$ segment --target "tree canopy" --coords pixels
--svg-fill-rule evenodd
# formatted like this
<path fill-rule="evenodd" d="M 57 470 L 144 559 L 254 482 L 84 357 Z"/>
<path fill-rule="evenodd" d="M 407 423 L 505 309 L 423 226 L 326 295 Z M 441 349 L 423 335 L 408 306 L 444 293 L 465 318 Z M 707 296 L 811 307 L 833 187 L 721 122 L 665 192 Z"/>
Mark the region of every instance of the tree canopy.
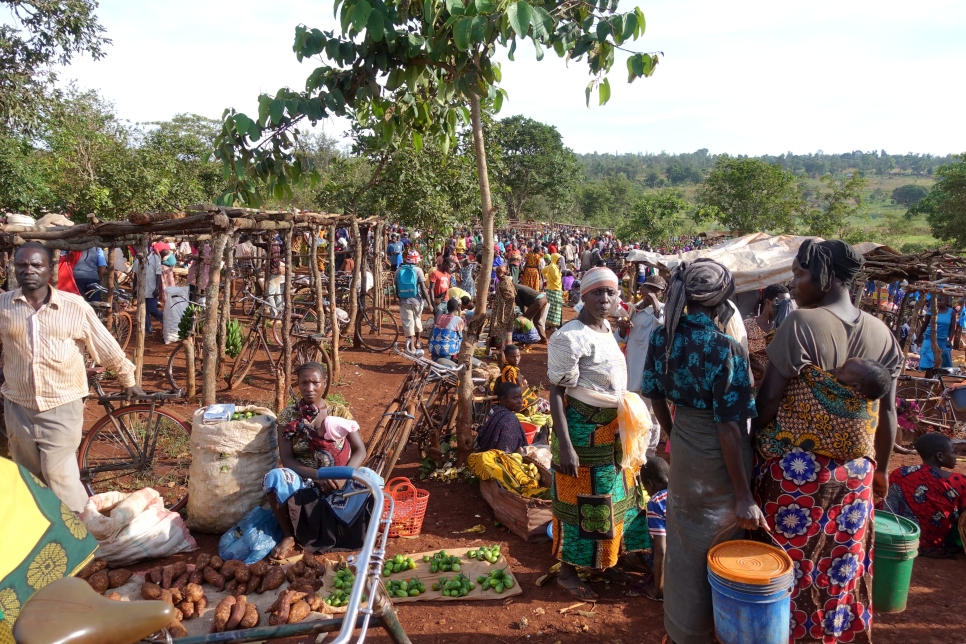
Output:
<path fill-rule="evenodd" d="M 735 158 L 724 156 L 719 157 L 707 178 L 699 197 L 703 205 L 717 209 L 720 213 L 719 222 L 738 234 L 766 231 L 787 232 L 794 230 L 795 216 L 802 208 L 803 200 L 794 175 L 778 166 L 755 158 Z"/>
<path fill-rule="evenodd" d="M 932 228 L 933 234 L 940 239 L 953 242 L 960 248 L 966 248 L 966 154 L 955 157 L 957 161 L 948 165 L 939 167 L 936 171 L 937 180 L 926 197 L 910 209 L 910 215 L 924 215 Z"/>

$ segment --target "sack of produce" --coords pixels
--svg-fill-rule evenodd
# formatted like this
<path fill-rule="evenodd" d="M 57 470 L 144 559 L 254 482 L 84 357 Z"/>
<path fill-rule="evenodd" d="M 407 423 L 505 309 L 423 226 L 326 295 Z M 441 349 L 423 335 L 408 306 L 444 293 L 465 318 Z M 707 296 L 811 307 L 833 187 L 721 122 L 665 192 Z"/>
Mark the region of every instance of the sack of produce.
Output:
<path fill-rule="evenodd" d="M 97 539 L 99 546 L 99 556 L 113 566 L 127 565 L 146 559 L 161 558 L 184 552 L 195 550 L 197 546 L 179 514 L 165 509 L 163 499 L 154 488 L 146 488 L 130 494 L 113 491 L 95 495 L 88 500 L 81 517 L 89 532 Z"/>
<path fill-rule="evenodd" d="M 194 413 L 190 446 L 192 456 L 188 484 L 187 525 L 193 530 L 221 534 L 236 524 L 254 508 L 260 506 L 265 500 L 262 485 L 264 474 L 278 466 L 278 449 L 275 416 L 270 410 L 255 406 L 238 406 L 230 420 L 209 424 L 203 422 L 206 408 L 199 409 Z"/>
<path fill-rule="evenodd" d="M 179 342 L 179 324 L 188 305 L 189 287 L 185 286 L 170 286 L 165 288 L 165 306 L 163 311 L 162 330 L 162 337 L 165 344 Z M 199 355 L 197 359 L 200 365 L 201 360 Z"/>

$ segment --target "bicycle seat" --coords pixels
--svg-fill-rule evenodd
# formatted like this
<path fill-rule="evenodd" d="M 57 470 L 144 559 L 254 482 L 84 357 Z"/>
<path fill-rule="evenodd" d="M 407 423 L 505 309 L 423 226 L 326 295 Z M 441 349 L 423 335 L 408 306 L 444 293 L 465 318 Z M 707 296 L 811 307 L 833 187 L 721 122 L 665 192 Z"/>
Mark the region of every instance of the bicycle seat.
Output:
<path fill-rule="evenodd" d="M 86 370 L 86 376 L 90 377 L 104 373 L 106 371 L 106 367 L 97 366 L 88 368 Z"/>
<path fill-rule="evenodd" d="M 143 601 L 121 602 L 108 599 L 96 593 L 86 581 L 78 578 L 64 578 L 45 586 L 27 602 L 14 625 L 13 636 L 16 644 L 130 644 L 162 629 L 174 619 L 174 608 L 165 601 Z"/>

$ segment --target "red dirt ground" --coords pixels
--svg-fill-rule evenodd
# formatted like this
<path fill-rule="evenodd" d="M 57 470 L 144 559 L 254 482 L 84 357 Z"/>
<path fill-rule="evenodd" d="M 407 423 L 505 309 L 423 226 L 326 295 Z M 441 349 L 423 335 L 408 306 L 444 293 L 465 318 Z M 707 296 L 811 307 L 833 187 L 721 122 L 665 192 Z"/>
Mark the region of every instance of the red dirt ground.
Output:
<path fill-rule="evenodd" d="M 663 635 L 663 605 L 641 597 L 625 597 L 626 587 L 598 582 L 594 587 L 601 597 L 596 605 L 586 604 L 580 610 L 596 613 L 594 618 L 582 617 L 574 610 L 561 616 L 559 610 L 578 603 L 553 582 L 538 588 L 534 583 L 553 563 L 548 543 L 528 544 L 494 523 L 495 517 L 475 486 L 460 482 L 445 484 L 427 481 L 418 484 L 432 494 L 421 536 L 390 540 L 390 554 L 500 542 L 524 591 L 521 596 L 501 602 L 423 602 L 402 605 L 398 610 L 402 624 L 414 642 L 450 643 L 487 641 L 500 642 L 595 642 L 659 644 Z M 962 553 L 954 560 L 916 559 L 908 608 L 903 614 L 876 615 L 875 632 L 877 644 L 966 642 L 966 605 L 961 596 L 965 557 Z M 408 363 L 397 355 L 348 350 L 343 352 L 343 381 L 330 389 L 346 397 L 366 436 L 375 425 L 408 370 Z M 219 401 L 253 402 L 271 405 L 273 383 L 266 364 L 253 367 L 251 384 L 230 395 L 219 393 Z M 160 344 L 157 334 L 147 342 L 145 390 L 164 388 L 163 365 L 172 347 Z M 546 347 L 538 347 L 524 356 L 522 369 L 531 384 L 546 383 Z M 409 446 L 392 475 L 418 479 L 419 454 Z M 217 547 L 217 535 L 196 535 L 203 551 L 214 552 Z M 188 420 L 195 407 L 170 404 L 169 408 Z M 456 533 L 481 523 L 487 528 L 483 536 Z M 895 465 L 919 462 L 916 457 L 894 455 Z M 381 630 L 372 630 L 368 641 L 389 642 Z M 88 403 L 89 421 L 100 415 L 100 408 Z M 966 465 L 961 458 L 957 470 L 966 473 Z M 524 617 L 529 623 L 522 629 L 519 625 Z"/>

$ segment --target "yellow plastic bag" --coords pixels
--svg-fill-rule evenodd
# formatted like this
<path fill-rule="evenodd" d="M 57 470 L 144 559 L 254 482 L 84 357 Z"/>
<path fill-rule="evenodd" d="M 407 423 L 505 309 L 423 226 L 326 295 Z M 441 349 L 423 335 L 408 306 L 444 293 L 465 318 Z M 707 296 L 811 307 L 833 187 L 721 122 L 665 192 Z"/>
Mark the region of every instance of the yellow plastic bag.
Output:
<path fill-rule="evenodd" d="M 622 468 L 638 472 L 647 459 L 646 453 L 649 441 L 649 436 L 652 426 L 650 414 L 642 399 L 638 394 L 631 392 L 625 392 L 619 397 L 618 406 L 618 415 L 619 431 L 623 449 Z"/>

